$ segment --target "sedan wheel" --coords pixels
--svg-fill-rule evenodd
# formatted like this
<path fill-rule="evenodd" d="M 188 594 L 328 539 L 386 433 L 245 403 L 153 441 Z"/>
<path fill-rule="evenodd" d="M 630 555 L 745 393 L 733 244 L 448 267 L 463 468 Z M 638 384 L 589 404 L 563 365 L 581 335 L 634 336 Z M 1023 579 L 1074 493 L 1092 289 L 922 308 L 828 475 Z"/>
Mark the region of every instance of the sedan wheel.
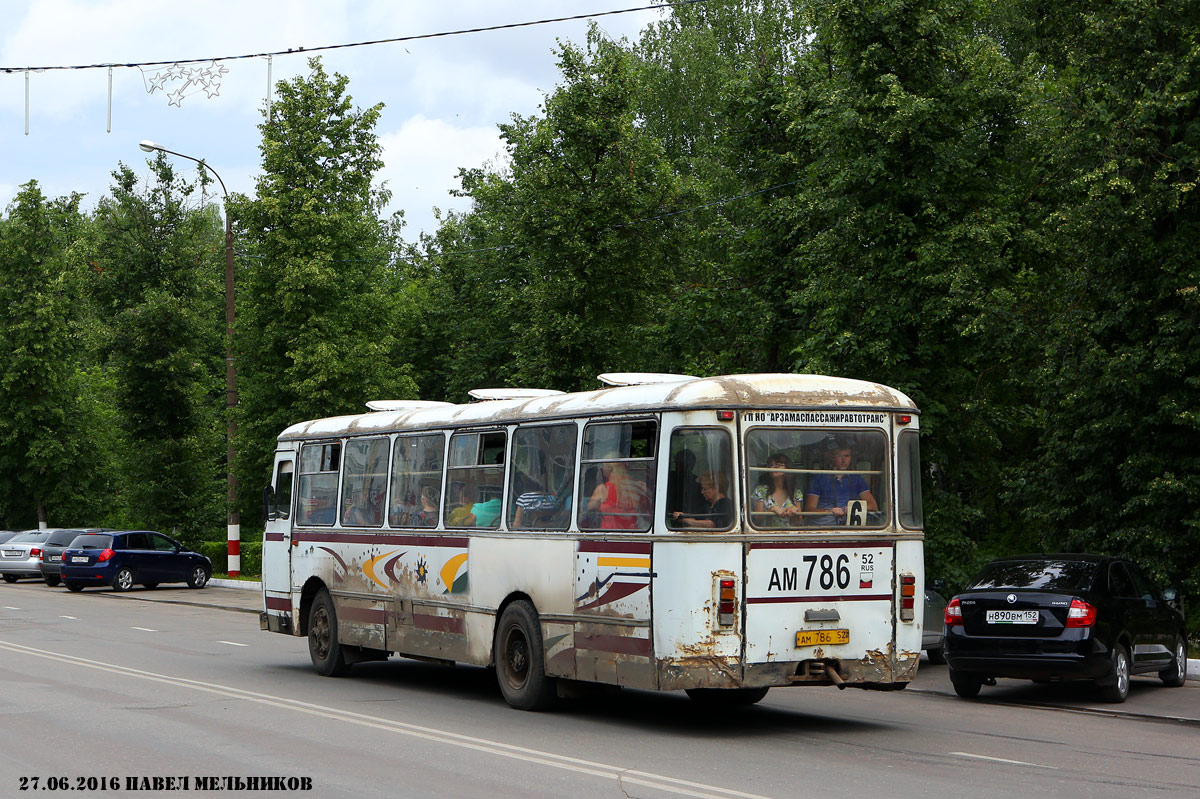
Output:
<path fill-rule="evenodd" d="M 131 589 L 134 583 L 134 576 L 132 570 L 127 567 L 123 567 L 116 572 L 112 586 L 114 590 L 123 592 Z"/>
<path fill-rule="evenodd" d="M 44 580 L 47 585 L 51 587 L 55 587 L 60 584 L 61 578 L 57 576 L 45 576 Z"/>
<path fill-rule="evenodd" d="M 79 583 L 73 582 L 66 582 L 65 585 L 68 590 L 72 592 L 78 592 L 83 591 L 84 585 Z"/>
<path fill-rule="evenodd" d="M 1111 685 L 1103 686 L 1101 693 L 1106 702 L 1123 703 L 1128 696 L 1130 685 L 1130 668 L 1128 651 L 1122 644 L 1116 644 L 1112 651 L 1112 664 L 1114 681 Z"/>
<path fill-rule="evenodd" d="M 10 583 L 16 583 L 19 578 L 15 575 L 5 574 L 4 577 L 5 582 Z"/>
<path fill-rule="evenodd" d="M 1165 685 L 1171 687 L 1180 687 L 1184 685 L 1187 677 L 1187 652 L 1186 639 L 1182 635 L 1177 636 L 1172 665 L 1167 669 L 1159 672 L 1160 678 Z"/>
<path fill-rule="evenodd" d="M 977 697 L 982 686 L 983 680 L 979 675 L 967 673 L 961 673 L 951 670 L 949 675 L 953 686 L 957 695 L 962 698 L 971 699 Z"/>
<path fill-rule="evenodd" d="M 190 588 L 197 589 L 204 588 L 209 580 L 209 576 L 206 570 L 201 566 L 195 566 L 188 579 L 187 583 Z"/>

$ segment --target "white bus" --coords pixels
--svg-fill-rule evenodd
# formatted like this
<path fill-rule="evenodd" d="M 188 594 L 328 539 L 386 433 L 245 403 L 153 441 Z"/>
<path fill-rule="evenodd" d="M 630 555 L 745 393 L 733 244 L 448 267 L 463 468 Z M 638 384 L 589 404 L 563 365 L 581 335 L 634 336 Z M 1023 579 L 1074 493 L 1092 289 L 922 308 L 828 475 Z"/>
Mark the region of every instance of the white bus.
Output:
<path fill-rule="evenodd" d="M 740 375 L 708 378 L 623 373 L 600 376 L 607 388 L 577 393 L 514 389 L 479 390 L 471 403 L 369 402 L 373 412 L 299 423 L 279 435 L 271 484 L 264 493 L 263 630 L 307 637 L 312 663 L 321 675 L 342 675 L 352 663 L 402 656 L 495 667 L 503 697 L 517 709 L 545 709 L 574 681 L 659 690 L 686 690 L 694 700 L 720 704 L 753 704 L 773 686 L 834 685 L 888 690 L 902 688 L 915 676 L 921 648 L 920 605 L 924 581 L 917 408 L 905 394 L 877 383 L 809 375 Z"/>

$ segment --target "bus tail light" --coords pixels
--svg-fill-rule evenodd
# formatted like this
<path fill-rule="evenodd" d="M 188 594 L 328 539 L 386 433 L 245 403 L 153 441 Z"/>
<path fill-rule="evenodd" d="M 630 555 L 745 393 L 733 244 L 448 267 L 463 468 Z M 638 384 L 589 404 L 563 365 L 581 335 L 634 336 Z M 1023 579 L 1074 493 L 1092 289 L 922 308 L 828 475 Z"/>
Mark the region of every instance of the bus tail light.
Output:
<path fill-rule="evenodd" d="M 900 611 L 900 620 L 906 622 L 912 622 L 915 618 L 915 576 L 911 574 L 902 574 L 900 577 L 900 592 L 901 596 Z"/>
<path fill-rule="evenodd" d="M 718 596 L 718 625 L 723 628 L 732 628 L 735 624 L 737 603 L 736 603 L 735 580 L 728 578 L 720 578 L 718 582 L 719 591 Z"/>
<path fill-rule="evenodd" d="M 734 411 L 730 410 L 718 410 L 717 415 L 718 421 L 733 421 L 735 417 Z"/>
<path fill-rule="evenodd" d="M 963 621 L 961 606 L 959 598 L 955 597 L 950 600 L 944 611 L 944 624 L 947 628 L 954 626 L 962 625 Z"/>
<path fill-rule="evenodd" d="M 1068 611 L 1065 627 L 1070 628 L 1081 628 L 1092 627 L 1095 623 L 1097 616 L 1097 608 L 1093 605 L 1076 597 L 1072 601 Z"/>

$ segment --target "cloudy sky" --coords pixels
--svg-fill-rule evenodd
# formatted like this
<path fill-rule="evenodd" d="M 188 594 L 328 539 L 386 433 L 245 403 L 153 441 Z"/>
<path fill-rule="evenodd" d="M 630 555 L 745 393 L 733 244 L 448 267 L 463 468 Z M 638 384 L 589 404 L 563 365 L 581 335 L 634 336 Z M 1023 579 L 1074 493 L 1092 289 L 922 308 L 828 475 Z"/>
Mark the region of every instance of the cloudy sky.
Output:
<path fill-rule="evenodd" d="M 143 174 L 149 173 L 137 142 L 147 138 L 176 151 L 204 159 L 218 171 L 230 191 L 251 193 L 260 162 L 258 129 L 269 86 L 267 58 L 232 57 L 493 26 L 648 6 L 651 0 L 525 0 L 519 4 L 467 0 L 211 0 L 189 3 L 137 0 L 0 0 L 4 23 L 0 35 L 0 208 L 7 208 L 21 184 L 35 178 L 49 197 L 82 191 L 87 208 L 108 191 L 111 173 L 121 161 Z M 380 176 L 394 193 L 389 211 L 404 210 L 407 240 L 435 227 L 434 209 L 466 208 L 465 201 L 449 196 L 459 167 L 474 167 L 503 157 L 496 125 L 515 113 L 533 115 L 558 81 L 554 49 L 558 40 L 585 41 L 586 21 L 568 21 L 507 30 L 322 51 L 326 71 L 345 74 L 356 106 L 386 104 L 378 128 L 386 165 Z M 635 38 L 641 28 L 662 17 L 658 11 L 601 16 L 596 22 L 611 38 Z M 189 64 L 190 75 L 164 74 L 172 66 L 120 67 L 108 68 L 31 71 L 27 68 L 139 63 L 214 58 L 218 63 Z M 271 58 L 271 77 L 277 82 L 307 71 L 307 56 L 286 54 Z"/>

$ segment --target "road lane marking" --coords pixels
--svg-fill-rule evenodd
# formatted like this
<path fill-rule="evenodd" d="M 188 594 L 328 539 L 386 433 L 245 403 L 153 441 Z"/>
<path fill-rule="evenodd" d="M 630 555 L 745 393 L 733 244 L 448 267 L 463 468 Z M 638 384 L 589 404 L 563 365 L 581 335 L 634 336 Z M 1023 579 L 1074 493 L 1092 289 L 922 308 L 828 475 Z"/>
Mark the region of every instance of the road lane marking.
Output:
<path fill-rule="evenodd" d="M 1059 770 L 1058 767 L 1016 760 L 1007 759 L 964 752 L 951 752 L 950 754 L 962 757 L 989 761 L 1015 765 L 1019 765 L 1052 770 Z"/>
<path fill-rule="evenodd" d="M 240 647 L 248 647 L 249 645 L 247 644 L 229 641 L 219 640 L 218 643 L 226 644 L 228 645 Z"/>
<path fill-rule="evenodd" d="M 158 630 L 142 627 L 134 626 L 130 628 L 132 629 L 149 632 L 157 632 Z"/>
<path fill-rule="evenodd" d="M 78 620 L 78 617 L 76 617 L 68 615 L 61 615 L 60 618 L 68 619 L 73 620 Z"/>
<path fill-rule="evenodd" d="M 22 609 L 18 607 L 8 606 L 4 606 L 5 609 L 12 610 L 20 610 Z"/>
<path fill-rule="evenodd" d="M 120 675 L 252 702 L 393 733 L 611 780 L 619 785 L 635 784 L 666 792 L 704 799 L 768 799 L 763 796 L 582 759 L 462 734 L 321 705 L 178 677 L 164 675 L 35 648 L 0 640 L 0 649 Z"/>

